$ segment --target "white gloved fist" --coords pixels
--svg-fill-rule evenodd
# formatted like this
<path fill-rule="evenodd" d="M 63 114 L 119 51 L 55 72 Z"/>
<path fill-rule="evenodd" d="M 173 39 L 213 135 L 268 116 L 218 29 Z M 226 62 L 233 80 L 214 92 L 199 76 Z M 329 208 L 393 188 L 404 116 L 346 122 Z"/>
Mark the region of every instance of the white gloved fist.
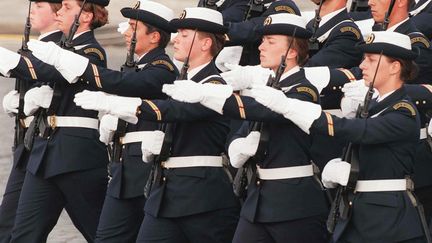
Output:
<path fill-rule="evenodd" d="M 156 130 L 152 132 L 145 136 L 145 139 L 141 142 L 142 158 L 143 162 L 147 163 L 153 160 L 154 155 L 159 155 L 163 144 L 165 133 L 159 130 Z"/>
<path fill-rule="evenodd" d="M 350 174 L 351 164 L 341 160 L 341 158 L 337 158 L 330 160 L 325 166 L 322 172 L 322 179 L 323 185 L 327 188 L 334 188 L 338 185 L 346 186 L 348 182 L 349 176 Z"/>
<path fill-rule="evenodd" d="M 4 111 L 11 117 L 18 113 L 18 111 L 20 95 L 17 90 L 12 90 L 5 95 L 2 103 Z"/>
<path fill-rule="evenodd" d="M 359 105 L 361 105 L 363 102 L 356 99 L 354 99 L 350 97 L 343 97 L 341 100 L 341 105 L 340 103 L 341 108 L 342 116 L 349 119 L 354 118 L 355 118 Z"/>
<path fill-rule="evenodd" d="M 25 115 L 29 116 L 33 114 L 37 109 L 42 108 L 49 108 L 49 107 L 51 103 L 54 91 L 51 87 L 47 85 L 44 85 L 40 87 L 33 88 L 27 91 L 24 97 L 24 106 L 23 110 L 25 114 Z"/>
<path fill-rule="evenodd" d="M 316 104 L 309 102 L 303 101 L 296 99 L 286 97 L 282 91 L 266 86 L 254 86 L 251 90 L 249 96 L 253 97 L 258 102 L 275 112 L 281 114 L 286 118 L 290 120 L 294 123 L 301 129 L 305 132 L 309 134 L 309 130 L 313 122 L 320 117 L 322 111 L 320 106 Z"/>
<path fill-rule="evenodd" d="M 53 42 L 46 42 L 35 40 L 29 40 L 28 45 L 29 49 L 32 50 L 34 56 L 46 63 L 55 67 L 69 83 L 73 83 L 77 82 L 78 78 L 84 73 L 87 67 L 89 62 L 88 58 L 82 56 L 67 50 L 63 49 L 57 45 Z"/>
<path fill-rule="evenodd" d="M 243 50 L 243 46 L 227 46 L 229 47 L 224 47 L 219 53 L 215 60 L 215 65 L 216 63 L 217 68 L 223 72 L 226 72 L 230 70 L 229 68 L 224 65 L 227 64 L 238 64 L 240 61 Z"/>
<path fill-rule="evenodd" d="M 126 20 L 125 22 L 122 22 L 118 24 L 117 32 L 118 32 L 123 35 L 128 29 L 129 28 L 129 24 Z"/>
<path fill-rule="evenodd" d="M 130 123 L 135 124 L 138 122 L 138 117 L 136 116 L 137 108 L 141 105 L 142 101 L 140 98 L 124 97 L 112 95 L 99 91 L 91 91 L 85 90 L 75 95 L 74 101 L 78 107 L 79 106 L 87 110 L 95 110 L 113 115 L 117 117 Z"/>
<path fill-rule="evenodd" d="M 240 138 L 233 140 L 229 146 L 228 150 L 228 154 L 230 159 L 230 162 L 233 167 L 238 168 L 242 167 L 247 160 L 251 157 L 254 156 L 257 150 L 260 138 L 260 132 L 256 131 L 252 131 L 247 137 L 241 138 Z"/>
<path fill-rule="evenodd" d="M 197 83 L 191 80 L 179 80 L 174 82 L 174 84 L 167 84 L 163 85 L 162 93 L 163 92 L 174 99 L 182 102 L 193 103 L 201 103 L 202 105 L 219 113 L 222 114 L 222 109 L 225 102 L 228 97 L 231 96 L 233 91 L 231 86 L 227 85 L 222 85 L 218 84 L 208 83 L 203 84 Z"/>
<path fill-rule="evenodd" d="M 358 102 L 363 102 L 366 95 L 368 91 L 369 87 L 367 86 L 366 85 L 364 80 L 362 79 L 360 80 L 358 80 L 348 83 L 345 84 L 342 89 L 342 92 L 344 92 L 344 96 L 353 99 L 360 101 Z"/>
<path fill-rule="evenodd" d="M 117 129 L 118 122 L 118 118 L 114 116 L 107 114 L 101 118 L 99 128 L 100 137 L 99 138 L 100 141 L 107 145 L 111 142 L 112 142 L 114 134 Z"/>
<path fill-rule="evenodd" d="M 225 67 L 231 70 L 220 74 L 227 83 L 233 87 L 233 90 L 242 90 L 250 88 L 255 85 L 265 85 L 267 82 L 270 75 L 274 76 L 274 72 L 272 70 L 264 68 L 259 65 L 253 66 L 242 66 L 235 64 L 225 63 Z"/>
<path fill-rule="evenodd" d="M 14 69 L 18 64 L 21 58 L 21 57 L 18 53 L 14 52 L 2 47 L 0 47 L 0 72 L 3 76 L 8 77 L 9 77 L 10 73 L 9 75 L 10 70 Z"/>

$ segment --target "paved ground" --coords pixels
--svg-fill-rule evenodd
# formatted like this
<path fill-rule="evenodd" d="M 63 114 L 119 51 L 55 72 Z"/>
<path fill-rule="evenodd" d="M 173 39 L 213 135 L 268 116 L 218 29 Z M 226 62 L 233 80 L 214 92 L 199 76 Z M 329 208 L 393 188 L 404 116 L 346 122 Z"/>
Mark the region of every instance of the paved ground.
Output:
<path fill-rule="evenodd" d="M 0 2 L 0 46 L 13 50 L 18 50 L 27 9 L 26 1 L 4 0 Z M 124 0 L 120 1 L 112 0 L 109 7 L 110 13 L 110 24 L 98 32 L 98 39 L 102 39 L 107 52 L 109 56 L 109 66 L 116 69 L 124 62 L 125 52 L 122 45 L 120 36 L 113 31 L 116 27 L 118 23 L 124 21 L 124 19 L 118 10 L 125 6 L 133 6 L 136 0 Z M 8 117 L 1 108 L 0 116 L 0 195 L 3 195 L 4 190 L 11 166 L 11 148 L 13 137 L 13 119 Z M 63 213 L 59 220 L 57 225 L 49 236 L 48 242 L 53 243 L 80 243 L 86 241 L 73 226 L 67 215 Z M 191 5 L 192 7 L 196 0 L 161 0 L 157 2 L 163 3 L 175 10 L 178 16 L 183 8 Z M 13 80 L 8 80 L 0 78 L 0 99 L 9 91 L 12 90 L 14 84 Z M 301 10 L 310 9 L 314 6 L 309 1 L 303 0 L 296 0 Z"/>

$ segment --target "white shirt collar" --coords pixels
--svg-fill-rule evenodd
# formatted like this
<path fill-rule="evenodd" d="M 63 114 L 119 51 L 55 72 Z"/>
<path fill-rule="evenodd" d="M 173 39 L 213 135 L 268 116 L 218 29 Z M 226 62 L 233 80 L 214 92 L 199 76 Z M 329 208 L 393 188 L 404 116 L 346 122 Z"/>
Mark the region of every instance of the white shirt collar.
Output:
<path fill-rule="evenodd" d="M 341 9 L 340 9 L 332 12 L 322 17 L 320 22 L 319 27 L 321 27 L 323 25 L 335 16 L 343 11 L 347 10 L 346 9 L 346 7 Z"/>
<path fill-rule="evenodd" d="M 211 62 L 212 61 L 208 62 L 192 69 L 188 70 L 187 75 L 188 75 L 188 79 L 191 79 L 193 77 L 206 66 Z"/>
<path fill-rule="evenodd" d="M 387 29 L 387 31 L 389 31 L 394 32 L 397 27 L 398 27 L 405 22 L 408 21 L 409 18 L 406 18 L 406 19 Z"/>
<path fill-rule="evenodd" d="M 138 57 L 137 62 L 140 62 L 142 58 L 144 58 L 145 55 L 149 53 L 147 52 L 142 55 Z"/>
<path fill-rule="evenodd" d="M 38 38 L 38 40 L 40 40 L 48 36 L 53 33 L 57 32 L 60 30 L 55 30 L 53 31 L 47 32 L 43 34 L 41 34 Z"/>
<path fill-rule="evenodd" d="M 300 68 L 297 64 L 297 66 L 295 66 L 286 72 L 282 74 L 280 79 L 279 82 L 285 79 L 293 74 L 298 72 L 299 70 L 300 72 Z"/>
<path fill-rule="evenodd" d="M 74 35 L 73 40 L 74 40 L 79 37 L 79 36 L 83 34 L 91 31 L 92 30 L 88 30 L 84 31 Z"/>
<path fill-rule="evenodd" d="M 397 90 L 392 90 L 394 91 L 391 91 L 383 95 L 379 94 L 377 100 L 377 102 L 380 102 L 389 96 Z"/>

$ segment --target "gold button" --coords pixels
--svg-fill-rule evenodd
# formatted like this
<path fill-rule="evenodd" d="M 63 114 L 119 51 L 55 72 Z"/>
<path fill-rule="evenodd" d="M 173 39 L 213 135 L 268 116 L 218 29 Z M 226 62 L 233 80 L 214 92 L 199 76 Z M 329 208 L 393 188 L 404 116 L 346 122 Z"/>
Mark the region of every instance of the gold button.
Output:
<path fill-rule="evenodd" d="M 256 183 L 257 187 L 258 185 L 259 187 L 260 183 L 259 179 Z"/>
<path fill-rule="evenodd" d="M 426 101 L 424 99 L 423 104 L 426 104 Z"/>
<path fill-rule="evenodd" d="M 334 90 L 336 90 L 338 88 L 334 86 L 333 89 Z"/>
<path fill-rule="evenodd" d="M 416 103 L 417 106 L 419 103 L 419 101 L 414 102 Z"/>
<path fill-rule="evenodd" d="M 352 201 L 350 201 L 349 204 L 349 206 L 352 206 Z"/>
<path fill-rule="evenodd" d="M 164 177 L 162 178 L 164 182 L 166 181 L 166 177 Z"/>
<path fill-rule="evenodd" d="M 119 161 L 122 162 L 122 157 L 120 157 Z"/>
<path fill-rule="evenodd" d="M 122 149 L 125 149 L 125 145 L 124 146 L 123 144 Z"/>

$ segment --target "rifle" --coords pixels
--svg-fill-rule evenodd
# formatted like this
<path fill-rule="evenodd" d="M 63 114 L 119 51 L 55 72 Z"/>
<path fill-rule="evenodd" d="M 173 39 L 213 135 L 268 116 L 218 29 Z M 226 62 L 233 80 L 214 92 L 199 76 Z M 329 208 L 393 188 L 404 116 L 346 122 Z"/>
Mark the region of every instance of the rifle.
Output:
<path fill-rule="evenodd" d="M 247 189 L 249 184 L 256 173 L 256 165 L 258 162 L 262 162 L 265 158 L 267 147 L 269 140 L 269 135 L 267 127 L 265 123 L 261 122 L 251 122 L 249 129 L 251 133 L 251 131 L 259 131 L 261 135 L 257 150 L 254 156 L 248 159 L 242 167 L 238 169 L 233 181 L 233 186 L 234 194 L 242 200 L 246 199 L 247 193 Z M 290 42 L 287 50 L 285 54 L 281 56 L 281 60 L 277 70 L 274 79 L 270 74 L 266 85 L 274 88 L 279 89 L 279 82 L 282 75 L 285 70 L 286 66 L 286 59 L 294 41 L 295 35 L 297 29 L 295 28 L 293 32 L 293 36 Z"/>
<path fill-rule="evenodd" d="M 394 6 L 396 1 L 395 0 L 391 0 L 388 10 L 385 14 L 385 16 L 384 21 L 382 25 L 382 29 L 383 31 L 387 30 L 389 23 L 389 18 L 392 12 L 392 10 Z"/>
<path fill-rule="evenodd" d="M 339 218 L 346 219 L 349 217 L 350 211 L 351 206 L 349 200 L 355 190 L 359 172 L 358 146 L 350 142 L 345 149 L 341 159 L 351 164 L 350 175 L 346 186 L 338 186 L 335 197 L 332 203 L 329 215 L 327 221 L 327 228 L 330 233 L 333 233 L 336 225 Z M 365 97 L 363 105 L 359 104 L 356 113 L 356 118 L 367 119 L 370 102 L 372 99 L 374 91 L 373 89 L 375 81 L 383 53 L 381 51 L 373 79 L 369 84 L 369 88 Z"/>
<path fill-rule="evenodd" d="M 60 105 L 61 101 L 61 89 L 56 81 L 53 86 L 54 91 L 51 103 L 49 108 L 45 109 L 39 108 L 35 113 L 34 118 L 29 127 L 25 135 L 24 142 L 25 148 L 30 151 L 32 149 L 35 137 L 39 134 L 44 138 L 48 138 L 54 128 L 49 125 L 47 119 L 46 119 L 48 115 L 54 115 Z M 73 45 L 73 38 L 80 25 L 79 19 L 81 15 L 87 0 L 83 0 L 83 2 L 79 14 L 75 16 L 74 23 L 70 28 L 68 36 L 63 35 L 62 39 L 59 44 L 61 48 L 72 51 L 74 50 Z"/>
<path fill-rule="evenodd" d="M 127 129 L 128 124 L 125 120 L 118 119 L 117 129 L 116 130 L 113 137 L 113 142 L 111 154 L 111 162 L 120 162 L 122 154 L 122 143 L 121 139 L 125 136 Z M 137 39 L 136 37 L 138 21 L 138 15 L 135 24 L 135 28 L 132 36 L 129 50 L 127 54 L 125 63 L 122 65 L 121 70 L 123 72 L 137 72 L 137 66 L 134 57 L 136 47 Z"/>
<path fill-rule="evenodd" d="M 323 0 L 320 0 L 319 6 L 318 9 L 315 10 L 315 15 L 313 25 L 312 36 L 309 40 L 308 45 L 309 43 L 309 50 L 315 52 L 319 50 L 319 45 L 316 34 L 320 24 L 321 20 L 320 14 L 323 3 Z"/>
<path fill-rule="evenodd" d="M 265 5 L 264 4 L 272 1 L 260 0 L 250 0 L 247 5 L 247 10 L 243 19 L 245 21 L 251 18 L 259 16 L 266 11 Z"/>
<path fill-rule="evenodd" d="M 217 10 L 218 6 L 215 4 L 220 1 L 218 0 L 202 0 L 204 1 L 200 1 L 200 3 L 198 7 L 204 7 L 209 8 L 215 10 Z"/>
<path fill-rule="evenodd" d="M 160 153 L 154 159 L 152 168 L 144 189 L 144 196 L 148 199 L 151 189 L 156 182 L 161 183 L 162 167 L 162 162 L 167 161 L 171 154 L 171 149 L 173 140 L 174 128 L 174 123 L 161 123 L 159 130 L 165 133 L 164 138 Z M 195 30 L 191 45 L 187 56 L 184 62 L 179 76 L 177 80 L 182 80 L 187 79 L 187 72 L 189 68 L 189 61 L 194 42 L 196 38 L 197 30 Z"/>
<path fill-rule="evenodd" d="M 15 117 L 14 149 L 16 149 L 18 145 L 24 143 L 25 129 L 26 131 L 25 125 L 20 121 L 26 117 L 23 111 L 24 103 L 24 96 L 27 88 L 24 81 L 16 78 L 15 85 L 15 89 L 19 94 L 19 101 L 18 112 Z M 24 31 L 21 48 L 18 51 L 18 53 L 24 56 L 28 56 L 30 54 L 30 50 L 28 49 L 27 42 L 28 44 L 31 28 L 30 16 L 31 6 L 31 2 L 29 2 L 28 13 L 26 20 Z"/>

